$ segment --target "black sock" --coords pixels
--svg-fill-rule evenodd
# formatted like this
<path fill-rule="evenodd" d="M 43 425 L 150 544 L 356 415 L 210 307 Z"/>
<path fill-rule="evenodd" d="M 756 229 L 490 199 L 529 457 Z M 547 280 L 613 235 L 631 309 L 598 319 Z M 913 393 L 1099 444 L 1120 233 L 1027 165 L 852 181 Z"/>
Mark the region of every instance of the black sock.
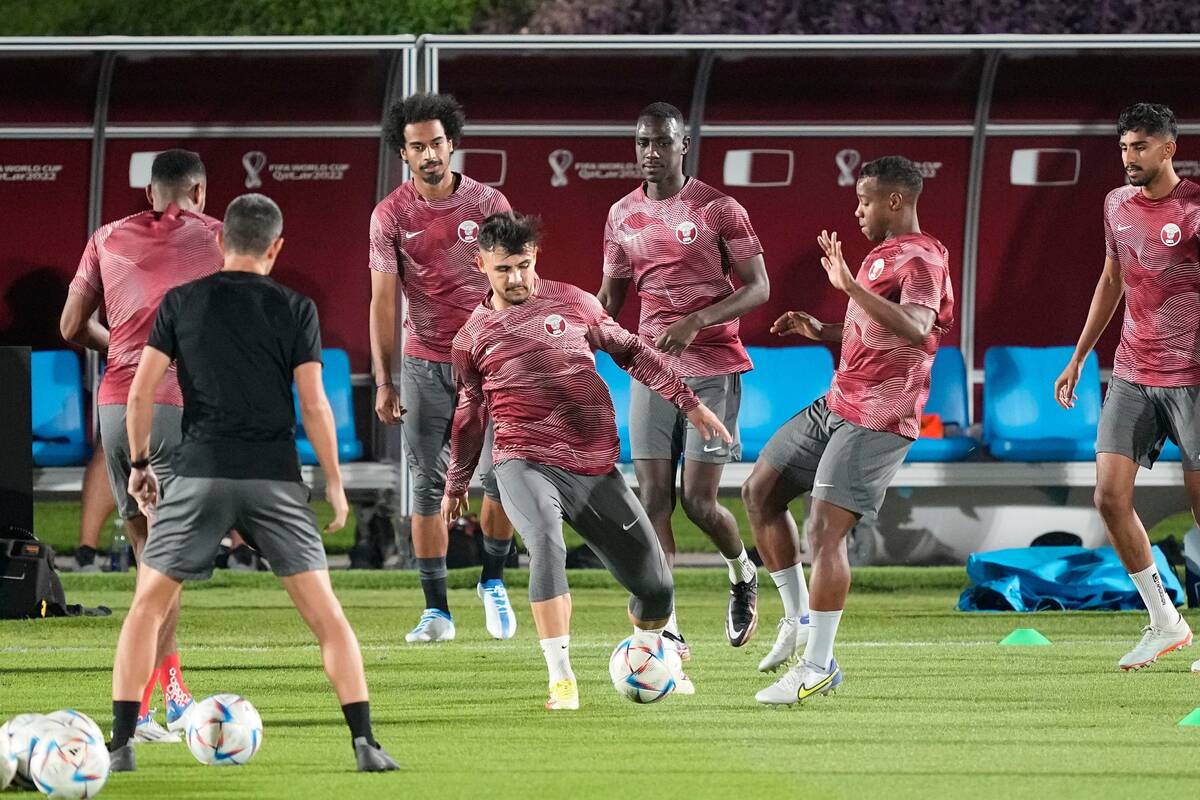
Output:
<path fill-rule="evenodd" d="M 369 700 L 360 702 L 349 703 L 342 706 L 343 714 L 351 732 L 352 741 L 361 737 L 366 739 L 371 746 L 377 747 L 378 743 L 373 738 L 370 716 Z"/>
<path fill-rule="evenodd" d="M 141 701 L 120 701 L 114 700 L 112 704 L 113 714 L 112 738 L 109 747 L 110 751 L 117 749 L 126 745 L 134 735 Z"/>
<path fill-rule="evenodd" d="M 490 580 L 503 578 L 505 565 L 511 545 L 511 540 L 502 540 L 493 538 L 483 534 L 482 539 L 483 543 L 482 566 L 480 581 L 482 583 Z"/>
<path fill-rule="evenodd" d="M 425 596 L 425 607 L 437 609 L 449 614 L 447 594 L 446 567 L 445 557 L 427 558 L 417 557 L 421 585 Z"/>

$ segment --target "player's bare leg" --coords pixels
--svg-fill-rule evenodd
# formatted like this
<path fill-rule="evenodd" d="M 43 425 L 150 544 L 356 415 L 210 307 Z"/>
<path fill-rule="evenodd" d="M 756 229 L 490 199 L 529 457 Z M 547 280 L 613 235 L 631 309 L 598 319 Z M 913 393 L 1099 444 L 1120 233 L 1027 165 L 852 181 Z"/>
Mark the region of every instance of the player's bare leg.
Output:
<path fill-rule="evenodd" d="M 568 593 L 547 600 L 531 602 L 531 610 L 540 643 L 547 665 L 549 677 L 549 695 L 546 705 L 547 710 L 577 710 L 580 704 L 576 679 L 570 664 L 569 647 L 570 622 L 572 610 L 572 596 Z"/>
<path fill-rule="evenodd" d="M 515 635 L 517 622 L 503 579 L 505 564 L 512 546 L 514 528 L 501 504 L 490 497 L 485 496 L 481 505 L 480 522 L 483 533 L 483 564 L 477 589 L 477 594 L 484 604 L 486 629 L 494 639 L 508 639 Z"/>
<path fill-rule="evenodd" d="M 664 459 L 635 459 L 633 463 L 638 484 L 638 497 L 645 510 L 665 555 L 668 565 L 673 568 L 676 550 L 671 519 L 676 502 L 675 487 L 676 462 Z M 682 661 L 691 659 L 690 649 L 680 631 L 676 616 L 673 612 L 665 628 L 664 636 L 676 649 Z"/>
<path fill-rule="evenodd" d="M 100 566 L 94 562 L 99 552 L 99 538 L 101 529 L 116 507 L 107 476 L 104 451 L 98 441 L 95 451 L 85 470 L 82 485 L 80 531 L 79 547 L 76 552 L 76 571 L 85 572 L 100 572 Z"/>

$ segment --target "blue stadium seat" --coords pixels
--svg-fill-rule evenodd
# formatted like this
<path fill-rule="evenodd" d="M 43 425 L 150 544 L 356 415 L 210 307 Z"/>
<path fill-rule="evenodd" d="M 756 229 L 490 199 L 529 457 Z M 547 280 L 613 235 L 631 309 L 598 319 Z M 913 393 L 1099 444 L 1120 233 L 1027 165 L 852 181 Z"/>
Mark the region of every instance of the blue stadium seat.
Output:
<path fill-rule="evenodd" d="M 69 350 L 32 352 L 31 364 L 33 460 L 38 467 L 81 465 L 90 457 L 90 448 L 84 436 L 84 399 L 81 367 L 77 354 Z"/>
<path fill-rule="evenodd" d="M 983 421 L 984 442 L 996 458 L 1013 461 L 1089 461 L 1095 459 L 1095 442 L 1101 404 L 1101 397 L 1098 361 L 1094 353 L 1087 357 L 1076 392 L 1077 398 L 1074 409 L 1067 410 L 1058 405 L 1053 396 L 1054 382 L 1072 355 L 1073 347 L 992 347 L 985 354 L 984 412 Z"/>
<path fill-rule="evenodd" d="M 970 424 L 968 405 L 968 386 L 964 358 L 959 347 L 939 347 L 932 368 L 930 392 L 924 413 L 939 415 L 943 425 L 958 425 L 959 433 L 939 439 L 927 438 L 918 439 L 913 445 L 905 460 L 909 462 L 949 462 L 962 460 L 973 451 L 977 443 L 964 433 Z"/>
<path fill-rule="evenodd" d="M 632 378 L 613 361 L 607 352 L 596 351 L 595 356 L 597 372 L 607 385 L 611 395 L 615 412 L 616 424 L 621 443 L 620 462 L 631 462 L 631 455 L 629 435 L 629 410 Z"/>
<path fill-rule="evenodd" d="M 829 350 L 822 345 L 780 347 L 747 347 L 755 369 L 743 376 L 739 422 L 743 461 L 754 461 L 771 436 L 796 413 L 824 394 L 829 389 L 835 366 Z"/>
<path fill-rule="evenodd" d="M 1179 447 L 1169 439 L 1164 443 L 1164 447 L 1157 460 L 1163 462 L 1180 462 L 1182 458 Z"/>
<path fill-rule="evenodd" d="M 363 457 L 363 445 L 357 437 L 353 411 L 350 363 L 347 353 L 340 349 L 322 349 L 323 369 L 323 384 L 331 406 L 335 423 L 339 462 L 357 461 Z M 293 393 L 295 406 L 297 447 L 301 463 L 311 465 L 319 463 L 310 441 L 306 438 L 300 410 L 298 392 L 293 384 Z"/>

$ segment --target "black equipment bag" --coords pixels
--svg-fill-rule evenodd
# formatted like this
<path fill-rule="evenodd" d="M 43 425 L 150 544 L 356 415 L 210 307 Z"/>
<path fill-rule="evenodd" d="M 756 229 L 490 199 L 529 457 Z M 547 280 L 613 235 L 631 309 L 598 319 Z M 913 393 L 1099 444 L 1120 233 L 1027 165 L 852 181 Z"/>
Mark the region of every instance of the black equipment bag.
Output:
<path fill-rule="evenodd" d="M 112 611 L 102 606 L 97 609 L 85 609 L 77 605 L 67 606 L 62 584 L 55 570 L 53 548 L 38 540 L 30 531 L 11 526 L 0 528 L 0 618 L 11 619 L 88 615 L 105 616 Z"/>

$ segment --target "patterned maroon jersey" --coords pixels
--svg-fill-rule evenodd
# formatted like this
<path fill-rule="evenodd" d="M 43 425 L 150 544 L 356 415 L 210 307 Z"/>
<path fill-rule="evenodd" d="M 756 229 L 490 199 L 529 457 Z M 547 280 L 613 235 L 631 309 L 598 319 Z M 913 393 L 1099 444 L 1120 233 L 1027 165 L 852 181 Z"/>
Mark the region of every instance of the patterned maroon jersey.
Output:
<path fill-rule="evenodd" d="M 841 359 L 826 400 L 830 409 L 849 421 L 869 429 L 890 432 L 916 440 L 920 433 L 920 418 L 929 395 L 931 370 L 941 336 L 952 326 L 954 301 L 946 248 L 935 238 L 925 232 L 894 237 L 878 245 L 865 258 L 855 280 L 871 291 L 895 303 L 921 305 L 934 310 L 936 317 L 930 333 L 920 345 L 913 345 L 869 316 L 854 300 L 849 300 L 842 336 Z"/>
<path fill-rule="evenodd" d="M 664 356 L 610 319 L 594 296 L 570 284 L 538 279 L 534 297 L 499 312 L 490 306 L 490 295 L 480 303 L 454 340 L 453 365 L 460 389 L 453 425 L 450 466 L 446 486 L 448 495 L 465 491 L 478 462 L 488 415 L 495 425 L 493 463 L 519 458 L 588 475 L 601 475 L 612 469 L 620 452 L 612 401 L 608 389 L 595 370 L 594 350 L 603 349 L 635 378 L 687 412 L 700 403 L 675 372 Z"/>
<path fill-rule="evenodd" d="M 98 393 L 98 405 L 125 404 L 140 357 L 154 323 L 159 304 L 168 290 L 184 283 L 213 274 L 223 267 L 223 257 L 215 237 L 221 226 L 220 221 L 200 213 L 182 211 L 172 203 L 164 212 L 144 211 L 98 228 L 89 240 L 69 291 L 85 296 L 102 295 L 110 332 L 107 366 Z M 173 363 L 156 390 L 155 403 L 182 406 L 183 402 Z"/>
<path fill-rule="evenodd" d="M 1114 190 L 1106 197 L 1104 218 L 1107 255 L 1119 261 L 1125 296 L 1125 317 L 1112 375 L 1132 383 L 1160 387 L 1200 385 L 1200 185 L 1182 179 L 1168 196 L 1157 200 L 1147 199 L 1138 187 L 1126 186 Z"/>
<path fill-rule="evenodd" d="M 638 334 L 650 344 L 661 332 L 685 316 L 727 298 L 734 290 L 730 278 L 733 264 L 763 253 L 745 209 L 730 197 L 692 177 L 677 195 L 657 202 L 646 197 L 643 184 L 611 207 L 604 235 L 604 275 L 632 280 L 642 302 Z M 739 337 L 739 319 L 704 328 L 679 357 L 670 356 L 680 374 L 689 377 L 740 373 L 753 368 Z"/>
<path fill-rule="evenodd" d="M 464 175 L 450 198 L 429 201 L 419 194 L 410 179 L 377 204 L 372 216 L 370 234 L 370 270 L 398 275 L 407 301 L 404 353 L 408 355 L 436 362 L 450 362 L 453 338 L 490 287 L 486 277 L 476 266 L 477 238 L 480 225 L 491 214 L 511 210 L 507 199 L 499 192 Z"/>

